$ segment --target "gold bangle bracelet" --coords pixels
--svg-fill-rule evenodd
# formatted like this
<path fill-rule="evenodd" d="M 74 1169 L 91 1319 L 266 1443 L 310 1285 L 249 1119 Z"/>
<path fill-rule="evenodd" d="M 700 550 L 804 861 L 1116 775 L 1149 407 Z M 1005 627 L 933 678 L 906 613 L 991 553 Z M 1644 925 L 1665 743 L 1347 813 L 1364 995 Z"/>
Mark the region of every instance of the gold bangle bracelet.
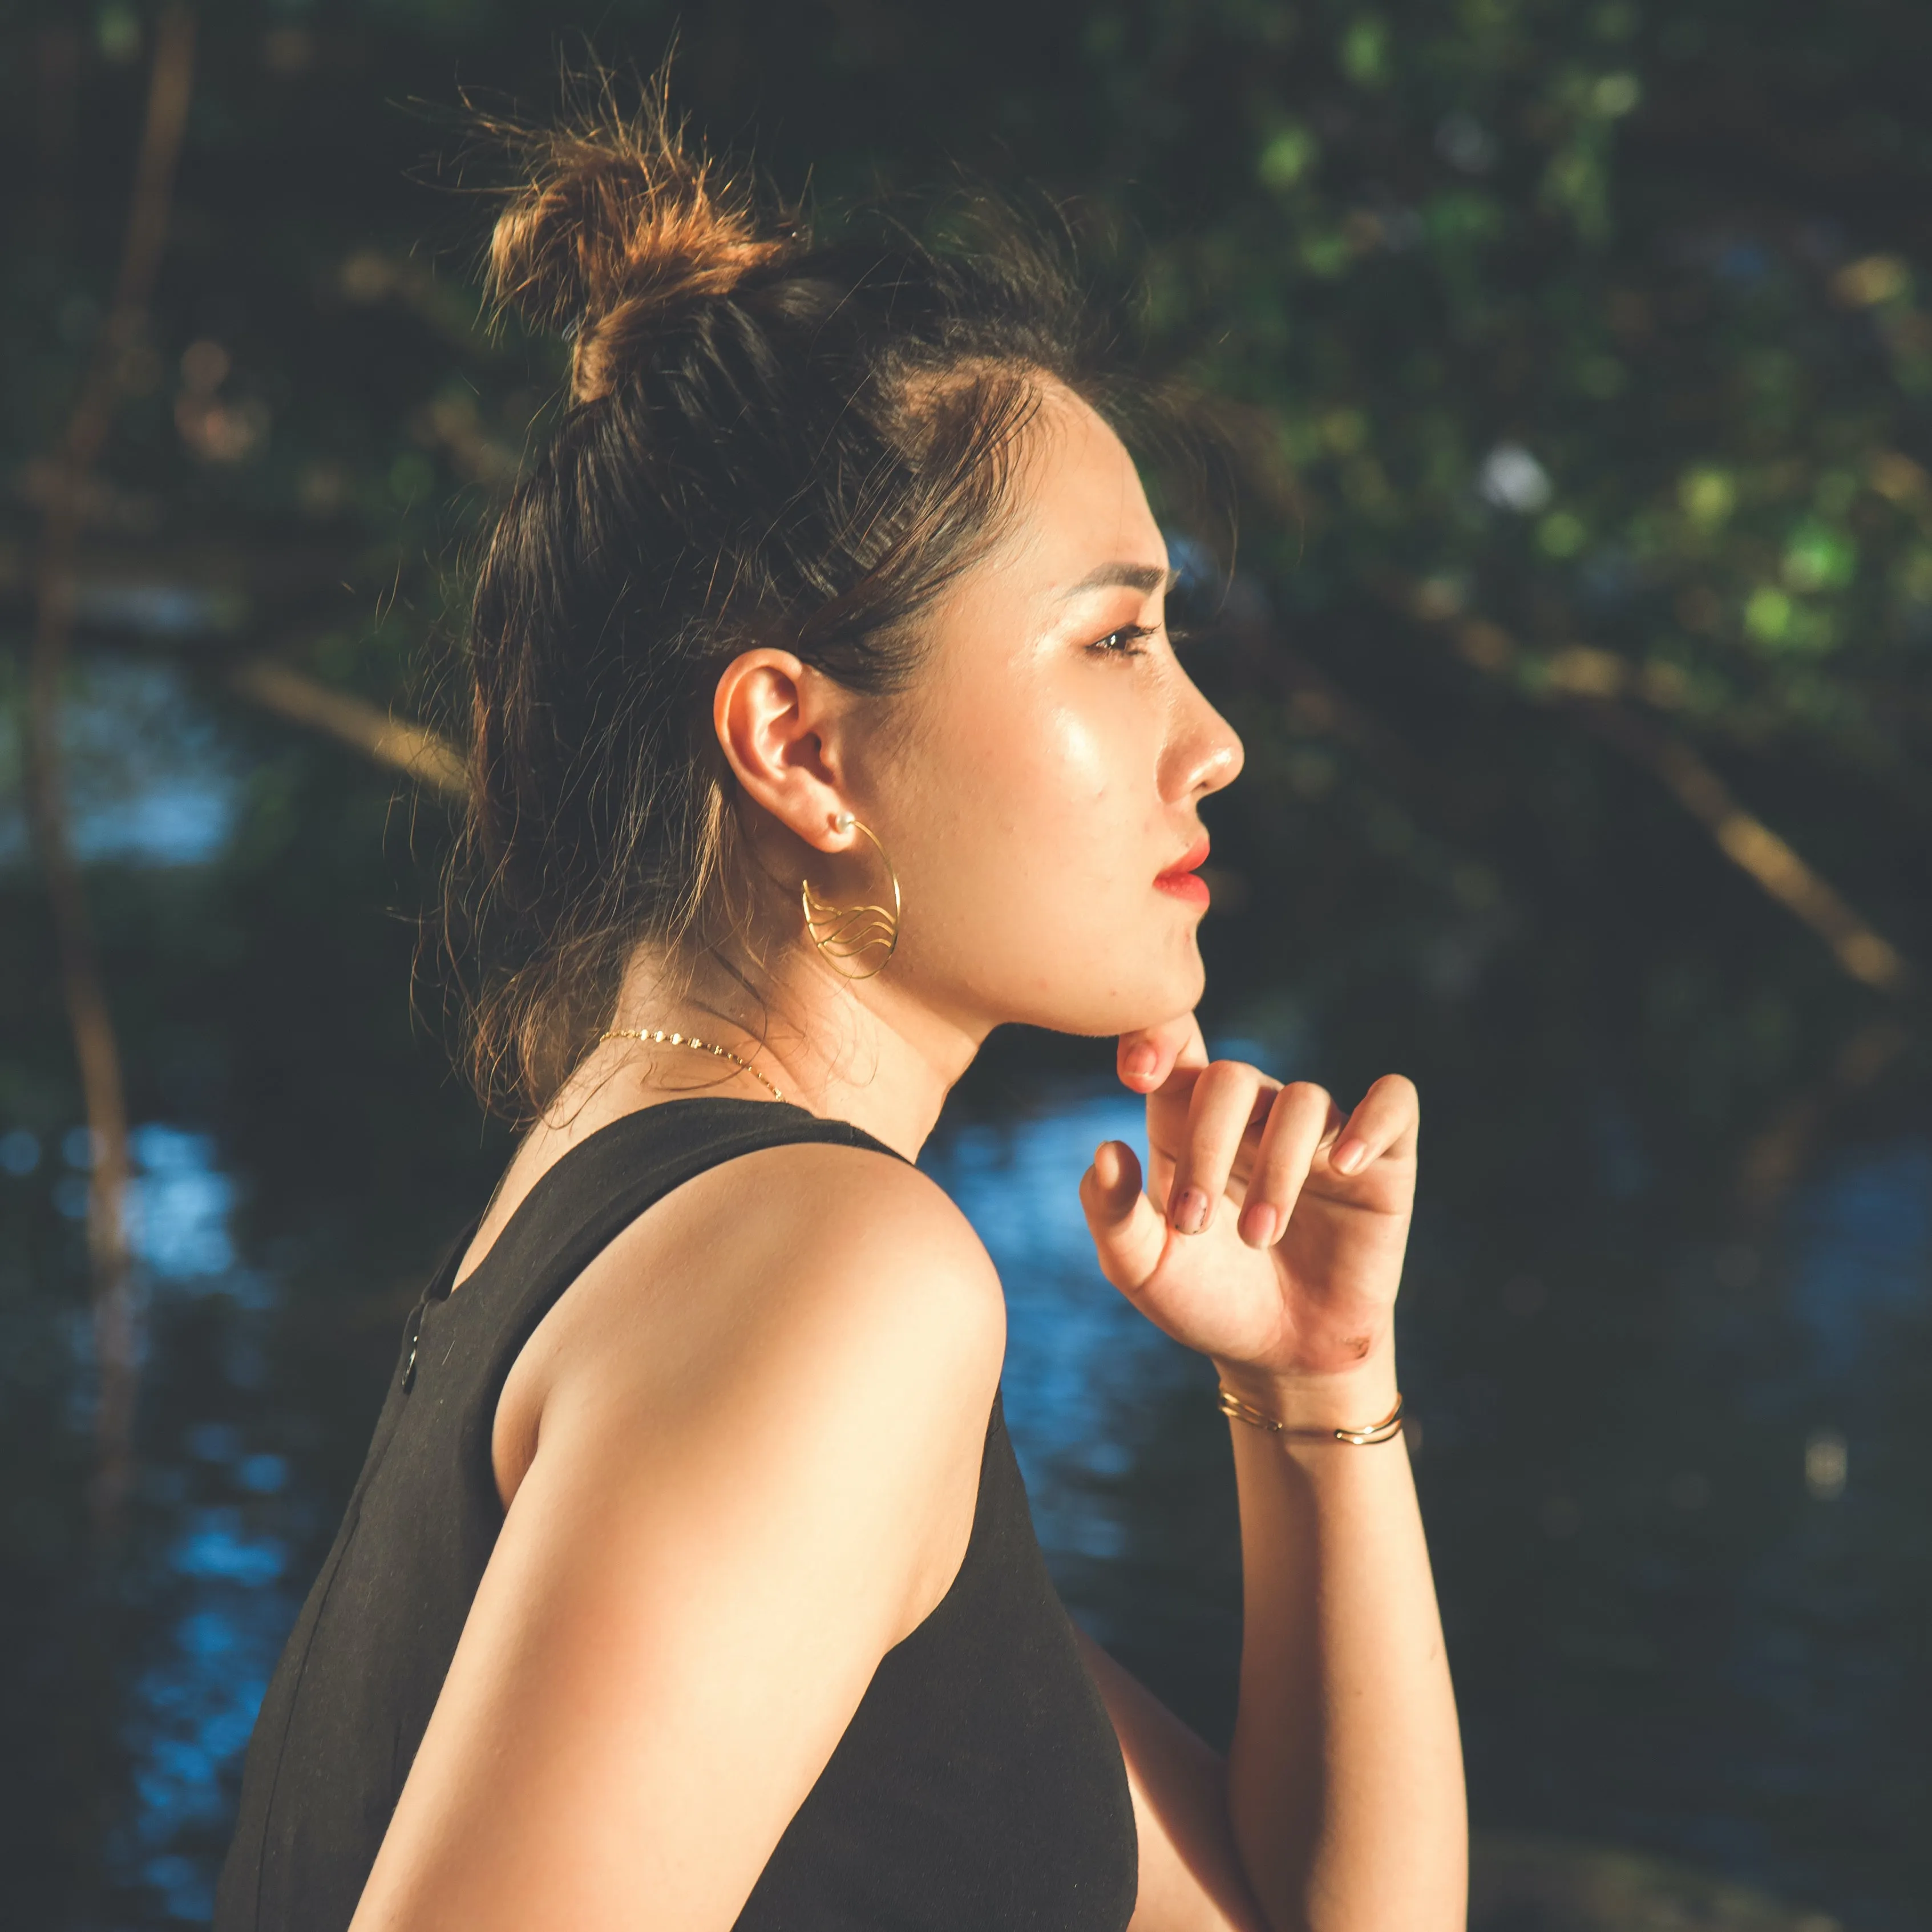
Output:
<path fill-rule="evenodd" d="M 1219 1406 L 1223 1414 L 1234 1420 L 1285 1436 L 1340 1442 L 1354 1446 L 1365 1446 L 1385 1442 L 1402 1432 L 1404 1405 L 1400 1392 L 1392 1412 L 1380 1421 L 1360 1429 L 1299 1427 L 1285 1424 L 1256 1408 L 1223 1386 L 1219 1389 Z"/>

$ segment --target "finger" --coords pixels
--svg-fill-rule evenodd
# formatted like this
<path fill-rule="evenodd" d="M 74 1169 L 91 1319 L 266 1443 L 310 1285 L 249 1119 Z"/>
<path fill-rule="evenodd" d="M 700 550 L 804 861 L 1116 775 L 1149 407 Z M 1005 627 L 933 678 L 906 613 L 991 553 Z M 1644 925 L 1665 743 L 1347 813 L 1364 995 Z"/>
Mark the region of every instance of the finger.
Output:
<path fill-rule="evenodd" d="M 1133 1150 L 1122 1142 L 1102 1143 L 1080 1184 L 1080 1198 L 1103 1276 L 1114 1286 L 1130 1296 L 1137 1293 L 1157 1269 L 1166 1248 L 1167 1228 L 1143 1188 L 1141 1166 Z"/>
<path fill-rule="evenodd" d="M 1117 1049 L 1117 1070 L 1123 1083 L 1137 1092 L 1149 1093 L 1163 1085 L 1177 1065 L 1199 1067 L 1208 1064 L 1204 1041 L 1195 1014 L 1190 1012 L 1156 1025 L 1121 1034 Z"/>
<path fill-rule="evenodd" d="M 1195 1080 L 1183 1142 L 1178 1152 L 1168 1202 L 1168 1220 L 1178 1233 L 1199 1233 L 1210 1223 L 1217 1202 L 1223 1196 L 1242 1141 L 1257 1118 L 1257 1101 L 1267 1082 L 1257 1070 L 1244 1062 L 1223 1060 L 1210 1064 Z"/>
<path fill-rule="evenodd" d="M 1375 1082 L 1349 1118 L 1330 1154 L 1330 1164 L 1336 1172 L 1346 1176 L 1357 1174 L 1386 1152 L 1412 1150 L 1419 1129 L 1419 1096 L 1412 1082 L 1400 1075 L 1388 1075 Z"/>
<path fill-rule="evenodd" d="M 1319 1148 L 1342 1124 L 1343 1118 L 1327 1090 L 1312 1082 L 1293 1082 L 1274 1094 L 1253 1172 L 1250 1174 L 1238 1228 L 1244 1240 L 1256 1248 L 1270 1246 L 1286 1227 Z"/>

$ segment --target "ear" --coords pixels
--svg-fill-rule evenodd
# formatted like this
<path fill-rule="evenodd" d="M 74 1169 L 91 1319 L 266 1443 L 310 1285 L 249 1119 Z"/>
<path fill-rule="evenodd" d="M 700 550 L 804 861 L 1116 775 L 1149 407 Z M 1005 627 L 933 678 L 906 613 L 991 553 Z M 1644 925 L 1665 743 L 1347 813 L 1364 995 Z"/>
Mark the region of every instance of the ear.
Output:
<path fill-rule="evenodd" d="M 746 796 L 806 843 L 822 851 L 843 849 L 851 836 L 836 830 L 834 822 L 846 808 L 841 740 L 845 694 L 836 682 L 783 650 L 761 648 L 741 653 L 722 674 L 714 694 L 713 728 L 724 755 Z"/>

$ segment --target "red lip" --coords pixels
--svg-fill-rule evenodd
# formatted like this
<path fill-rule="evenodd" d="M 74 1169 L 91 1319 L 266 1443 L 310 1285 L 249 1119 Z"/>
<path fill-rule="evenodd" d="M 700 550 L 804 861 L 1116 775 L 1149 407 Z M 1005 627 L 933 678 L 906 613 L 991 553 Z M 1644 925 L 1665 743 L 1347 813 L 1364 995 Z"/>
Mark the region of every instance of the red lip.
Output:
<path fill-rule="evenodd" d="M 1157 875 L 1154 883 L 1156 889 L 1204 908 L 1210 902 L 1210 891 L 1205 882 L 1197 876 L 1197 869 L 1208 860 L 1210 848 L 1210 841 L 1204 835 L 1175 865 Z"/>

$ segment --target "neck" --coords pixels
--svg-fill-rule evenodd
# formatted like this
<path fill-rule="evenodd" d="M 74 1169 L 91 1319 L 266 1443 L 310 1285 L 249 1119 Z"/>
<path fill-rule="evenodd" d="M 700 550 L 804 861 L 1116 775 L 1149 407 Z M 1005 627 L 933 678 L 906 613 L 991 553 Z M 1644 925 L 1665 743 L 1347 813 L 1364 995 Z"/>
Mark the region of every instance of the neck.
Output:
<path fill-rule="evenodd" d="M 754 1066 L 791 1101 L 824 1118 L 847 1120 L 908 1159 L 915 1158 L 936 1122 L 949 1090 L 970 1064 L 990 1027 L 975 1019 L 939 1013 L 888 967 L 866 981 L 845 980 L 814 956 L 788 949 L 756 994 L 720 967 L 700 972 L 688 992 L 676 998 L 657 962 L 640 959 L 626 976 L 613 1025 L 619 1028 L 678 1028 L 719 1043 Z M 748 1075 L 734 1072 L 731 1088 L 763 1091 Z"/>

